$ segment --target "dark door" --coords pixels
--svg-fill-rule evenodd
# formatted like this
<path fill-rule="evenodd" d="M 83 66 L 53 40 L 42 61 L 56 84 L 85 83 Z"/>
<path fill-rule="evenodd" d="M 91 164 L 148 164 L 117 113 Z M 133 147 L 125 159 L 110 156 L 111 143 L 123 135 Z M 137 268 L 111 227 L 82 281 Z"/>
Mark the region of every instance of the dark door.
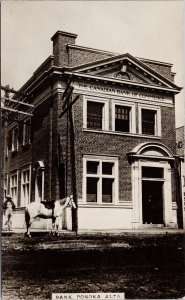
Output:
<path fill-rule="evenodd" d="M 143 180 L 142 183 L 142 202 L 143 220 L 143 224 L 162 224 L 164 223 L 163 218 L 163 182 L 151 181 L 147 181 Z"/>

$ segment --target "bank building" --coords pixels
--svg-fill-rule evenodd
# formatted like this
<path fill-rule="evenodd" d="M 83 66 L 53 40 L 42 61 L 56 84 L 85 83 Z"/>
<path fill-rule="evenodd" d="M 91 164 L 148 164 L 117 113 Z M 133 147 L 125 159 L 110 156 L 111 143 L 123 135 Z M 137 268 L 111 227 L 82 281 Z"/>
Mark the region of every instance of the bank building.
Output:
<path fill-rule="evenodd" d="M 159 228 L 185 228 L 185 221 L 184 200 L 181 193 L 180 174 L 181 159 L 176 152 L 175 113 L 175 96 L 182 90 L 174 82 L 175 73 L 171 72 L 172 64 L 141 58 L 133 57 L 130 53 L 118 54 L 76 45 L 76 34 L 61 31 L 57 31 L 51 39 L 53 43 L 53 54 L 47 58 L 20 90 L 20 95 L 15 95 L 13 100 L 33 105 L 33 107 L 26 107 L 20 103 L 12 102 L 7 105 L 13 109 L 30 112 L 30 116 L 22 114 L 17 116 L 17 120 L 9 118 L 3 129 L 4 139 L 4 193 L 11 196 L 16 205 L 13 222 L 13 228 L 24 228 L 24 215 L 25 207 L 32 201 L 39 202 L 43 200 L 49 201 L 73 195 L 77 205 L 76 209 L 66 208 L 62 217 L 61 228 L 73 231 L 77 226 L 79 230 L 117 230 Z M 49 228 L 50 224 L 45 220 L 40 219 L 33 224 L 33 228 Z"/>

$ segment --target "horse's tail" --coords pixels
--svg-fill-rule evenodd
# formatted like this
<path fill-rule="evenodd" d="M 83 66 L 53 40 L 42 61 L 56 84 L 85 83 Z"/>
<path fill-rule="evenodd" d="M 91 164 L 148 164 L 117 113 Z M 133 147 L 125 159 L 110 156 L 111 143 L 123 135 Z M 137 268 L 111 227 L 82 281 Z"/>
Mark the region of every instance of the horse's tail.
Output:
<path fill-rule="evenodd" d="M 28 229 L 30 222 L 30 215 L 27 208 L 26 207 L 25 214 L 25 218 L 26 226 Z"/>

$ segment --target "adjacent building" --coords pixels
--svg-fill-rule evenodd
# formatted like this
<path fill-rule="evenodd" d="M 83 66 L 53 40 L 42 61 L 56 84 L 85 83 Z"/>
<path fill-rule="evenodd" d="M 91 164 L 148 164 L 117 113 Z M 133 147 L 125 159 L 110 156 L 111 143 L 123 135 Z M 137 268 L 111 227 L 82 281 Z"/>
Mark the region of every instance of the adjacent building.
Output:
<path fill-rule="evenodd" d="M 61 31 L 57 31 L 52 38 L 53 46 L 53 55 L 49 56 L 19 91 L 29 96 L 17 96 L 13 99 L 34 105 L 33 109 L 16 102 L 13 106 L 31 113 L 33 116 L 18 115 L 16 122 L 9 119 L 4 128 L 5 141 L 4 146 L 4 184 L 5 194 L 11 194 L 17 207 L 14 217 L 14 227 L 24 227 L 24 209 L 29 202 L 36 201 L 57 199 L 73 194 L 78 207 L 75 212 L 67 207 L 62 220 L 62 227 L 72 231 L 77 225 L 79 230 L 119 230 L 157 227 L 172 228 L 183 228 L 183 206 L 178 183 L 178 165 L 179 157 L 176 152 L 175 113 L 175 96 L 182 89 L 174 83 L 174 74 L 171 70 L 172 64 L 135 57 L 127 53 L 118 55 L 110 52 L 75 45 L 77 35 Z M 39 220 L 35 226 L 42 227 L 51 226 Z"/>
<path fill-rule="evenodd" d="M 183 212 L 183 228 L 185 228 L 185 160 L 184 162 L 185 148 L 184 143 L 185 139 L 185 135 L 184 126 L 182 126 L 177 128 L 176 129 L 176 152 L 179 158 L 178 168 L 180 181 L 179 184 L 181 191 L 182 192 L 179 197 L 182 202 Z"/>

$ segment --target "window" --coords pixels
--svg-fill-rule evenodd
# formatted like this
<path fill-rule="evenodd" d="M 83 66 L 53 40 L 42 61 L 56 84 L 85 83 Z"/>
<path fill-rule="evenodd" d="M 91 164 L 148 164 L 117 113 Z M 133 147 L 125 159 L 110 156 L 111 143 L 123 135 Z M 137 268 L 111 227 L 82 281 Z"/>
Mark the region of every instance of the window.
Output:
<path fill-rule="evenodd" d="M 15 172 L 11 174 L 10 179 L 10 192 L 12 199 L 16 206 L 17 206 L 18 194 L 18 172 Z"/>
<path fill-rule="evenodd" d="M 153 106 L 147 105 L 140 105 L 139 103 L 139 133 L 141 134 L 153 136 L 161 136 L 161 114 L 160 107 Z"/>
<path fill-rule="evenodd" d="M 153 135 L 155 135 L 156 119 L 156 111 L 146 109 L 142 109 L 142 134 Z"/>
<path fill-rule="evenodd" d="M 8 174 L 5 174 L 4 177 L 4 198 L 5 196 L 5 199 L 8 194 Z"/>
<path fill-rule="evenodd" d="M 13 128 L 12 131 L 12 151 L 17 151 L 18 149 L 19 143 L 19 139 L 18 141 L 19 137 L 19 133 L 18 128 Z"/>
<path fill-rule="evenodd" d="M 84 170 L 85 174 L 84 175 L 85 179 L 84 184 L 84 190 L 85 198 L 87 203 L 110 204 L 115 203 L 117 196 L 118 188 L 117 186 L 118 182 L 117 178 L 118 174 L 118 163 L 117 158 L 113 158 L 112 161 L 109 159 L 104 159 L 97 157 L 93 159 L 84 157 Z"/>
<path fill-rule="evenodd" d="M 135 103 L 132 103 L 124 101 L 113 100 L 112 107 L 112 130 L 117 132 L 124 133 L 136 133 L 135 113 Z"/>
<path fill-rule="evenodd" d="M 102 129 L 103 110 L 104 105 L 105 104 L 101 103 L 88 101 L 87 104 L 87 128 L 100 129 Z"/>
<path fill-rule="evenodd" d="M 108 130 L 109 128 L 109 113 L 108 100 L 100 99 L 97 100 L 97 98 L 88 96 L 89 97 L 85 97 L 83 103 L 83 123 L 84 128 L 90 129 L 93 130 Z"/>
<path fill-rule="evenodd" d="M 21 206 L 27 206 L 29 204 L 30 198 L 30 175 L 31 171 L 30 173 L 30 168 L 23 170 L 21 174 Z"/>
<path fill-rule="evenodd" d="M 163 178 L 164 176 L 164 170 L 163 168 L 153 167 L 142 167 L 142 177 L 149 178 Z"/>
<path fill-rule="evenodd" d="M 131 132 L 130 131 L 130 111 L 131 109 L 132 108 L 123 106 L 117 105 L 115 107 L 115 131 Z"/>
<path fill-rule="evenodd" d="M 7 132 L 6 136 L 5 134 L 4 145 L 4 150 L 5 158 L 7 158 L 9 153 L 9 149 L 8 145 L 9 139 L 9 132 Z"/>
<path fill-rule="evenodd" d="M 31 120 L 29 119 L 25 121 L 23 125 L 23 145 L 25 145 L 29 143 L 30 143 L 31 137 Z"/>

